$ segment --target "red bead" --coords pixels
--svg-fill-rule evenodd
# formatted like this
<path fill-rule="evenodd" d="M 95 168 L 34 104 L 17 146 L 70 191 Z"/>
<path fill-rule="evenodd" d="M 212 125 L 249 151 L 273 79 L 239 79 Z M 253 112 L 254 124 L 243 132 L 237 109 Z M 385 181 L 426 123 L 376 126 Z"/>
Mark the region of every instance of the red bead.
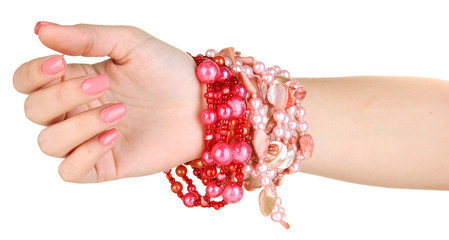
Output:
<path fill-rule="evenodd" d="M 219 66 L 223 66 L 225 63 L 225 59 L 221 56 L 215 56 L 213 59 L 214 62 Z"/>
<path fill-rule="evenodd" d="M 171 188 L 172 192 L 177 193 L 181 192 L 183 188 L 182 184 L 180 182 L 174 181 L 176 182 L 172 183 Z"/>
<path fill-rule="evenodd" d="M 238 173 L 236 173 L 235 176 L 238 182 L 242 182 L 244 177 L 244 174 L 240 172 Z"/>
<path fill-rule="evenodd" d="M 196 187 L 193 185 L 189 185 L 187 188 L 188 192 L 195 192 L 196 191 Z"/>
<path fill-rule="evenodd" d="M 237 168 L 237 164 L 233 162 L 228 165 L 228 170 L 231 172 L 235 172 Z"/>
<path fill-rule="evenodd" d="M 217 173 L 217 169 L 214 167 L 206 167 L 204 173 L 205 171 L 205 176 L 209 178 L 213 178 L 215 177 Z"/>
<path fill-rule="evenodd" d="M 187 173 L 187 168 L 185 166 L 181 165 L 179 165 L 176 169 L 175 171 L 177 176 L 182 177 L 184 177 Z"/>
<path fill-rule="evenodd" d="M 210 180 L 209 178 L 208 178 L 203 178 L 202 181 L 203 185 L 207 186 L 205 185 L 209 184 Z"/>
<path fill-rule="evenodd" d="M 203 123 L 207 125 L 211 125 L 215 123 L 218 119 L 218 116 L 216 111 L 212 109 L 206 109 L 202 112 L 201 117 L 201 119 Z"/>

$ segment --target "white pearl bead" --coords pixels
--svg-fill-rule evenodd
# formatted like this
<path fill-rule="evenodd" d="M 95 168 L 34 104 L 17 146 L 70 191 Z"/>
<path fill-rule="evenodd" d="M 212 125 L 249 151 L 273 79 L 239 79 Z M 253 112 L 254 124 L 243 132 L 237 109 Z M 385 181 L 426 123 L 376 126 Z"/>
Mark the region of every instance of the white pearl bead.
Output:
<path fill-rule="evenodd" d="M 232 70 L 235 72 L 241 72 L 242 71 L 242 67 L 240 65 L 234 64 L 236 65 L 232 65 Z"/>
<path fill-rule="evenodd" d="M 225 65 L 229 67 L 230 66 L 232 65 L 232 61 L 227 57 L 223 57 L 225 61 Z"/>
<path fill-rule="evenodd" d="M 265 163 L 259 163 L 257 166 L 257 171 L 260 173 L 265 173 L 268 169 L 268 165 Z"/>
<path fill-rule="evenodd" d="M 269 185 L 271 181 L 269 177 L 265 176 L 261 177 L 259 180 L 259 184 L 260 182 L 261 186 L 267 186 Z"/>
<path fill-rule="evenodd" d="M 238 65 L 242 66 L 243 65 L 241 60 L 235 59 L 235 61 L 234 61 L 236 65 Z"/>

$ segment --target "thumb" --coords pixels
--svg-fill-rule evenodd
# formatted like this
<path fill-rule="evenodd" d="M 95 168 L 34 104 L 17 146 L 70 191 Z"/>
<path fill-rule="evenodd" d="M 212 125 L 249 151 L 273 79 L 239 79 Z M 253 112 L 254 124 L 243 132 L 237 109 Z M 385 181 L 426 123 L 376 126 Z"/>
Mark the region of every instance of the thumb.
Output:
<path fill-rule="evenodd" d="M 118 64 L 126 63 L 136 48 L 151 38 L 151 35 L 138 28 L 127 26 L 114 26 L 92 25 L 83 24 L 73 25 L 41 24 L 37 22 L 36 29 L 36 33 L 43 44 L 48 47 L 63 54 L 75 56 L 98 57 L 109 56 Z"/>

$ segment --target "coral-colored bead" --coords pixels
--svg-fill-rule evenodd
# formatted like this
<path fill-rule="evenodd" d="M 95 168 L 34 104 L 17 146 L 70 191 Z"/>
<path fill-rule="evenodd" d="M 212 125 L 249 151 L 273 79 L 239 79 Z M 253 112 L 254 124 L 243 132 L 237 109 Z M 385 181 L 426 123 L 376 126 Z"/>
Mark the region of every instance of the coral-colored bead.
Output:
<path fill-rule="evenodd" d="M 206 193 L 210 198 L 214 198 L 219 197 L 222 193 L 223 191 L 221 187 L 219 186 L 214 182 L 210 182 L 207 186 L 206 189 Z"/>
<path fill-rule="evenodd" d="M 233 162 L 228 165 L 228 170 L 231 172 L 235 172 L 237 168 L 237 164 Z"/>
<path fill-rule="evenodd" d="M 251 147 L 245 142 L 241 141 L 237 141 L 232 144 L 233 154 L 234 162 L 238 164 L 243 164 L 247 162 L 250 159 L 251 155 Z"/>
<path fill-rule="evenodd" d="M 172 192 L 177 193 L 181 192 L 183 188 L 182 184 L 181 183 L 176 181 L 177 182 L 172 183 L 171 188 Z"/>
<path fill-rule="evenodd" d="M 240 201 L 242 199 L 243 195 L 244 192 L 242 187 L 238 186 L 235 182 L 231 181 L 224 185 L 222 196 L 224 201 L 225 201 L 228 203 L 236 203 Z"/>
<path fill-rule="evenodd" d="M 205 83 L 212 83 L 216 80 L 219 75 L 219 69 L 218 65 L 214 62 L 209 60 L 206 60 L 201 63 L 198 66 L 196 70 L 196 74 L 199 81 Z"/>
<path fill-rule="evenodd" d="M 217 143 L 213 148 L 211 152 L 215 162 L 220 165 L 227 165 L 232 162 L 233 156 L 233 151 L 231 146 L 225 143 Z"/>
<path fill-rule="evenodd" d="M 220 105 L 219 105 L 217 109 L 218 116 L 222 119 L 227 120 L 229 120 L 232 116 L 233 115 L 232 108 L 229 104 L 225 103 Z"/>
<path fill-rule="evenodd" d="M 185 206 L 190 207 L 191 207 L 195 206 L 195 202 L 198 200 L 198 196 L 194 193 L 190 192 L 186 194 L 182 197 L 182 200 Z"/>
<path fill-rule="evenodd" d="M 184 177 L 187 173 L 187 168 L 185 166 L 181 165 L 179 165 L 176 169 L 175 171 L 177 176 L 182 177 Z"/>
<path fill-rule="evenodd" d="M 203 178 L 202 181 L 203 185 L 209 185 L 207 184 L 211 181 L 210 180 L 209 178 Z"/>
<path fill-rule="evenodd" d="M 219 66 L 223 66 L 225 63 L 225 59 L 221 56 L 215 56 L 213 59 L 215 63 Z"/>
<path fill-rule="evenodd" d="M 215 177 L 217 173 L 217 169 L 214 167 L 207 167 L 204 172 L 205 176 L 209 178 L 213 178 Z"/>

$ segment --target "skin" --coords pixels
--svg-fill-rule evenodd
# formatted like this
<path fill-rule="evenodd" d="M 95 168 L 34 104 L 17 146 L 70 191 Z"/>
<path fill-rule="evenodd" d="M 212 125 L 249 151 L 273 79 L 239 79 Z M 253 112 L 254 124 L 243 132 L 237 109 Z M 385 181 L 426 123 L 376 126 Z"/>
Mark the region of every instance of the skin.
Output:
<path fill-rule="evenodd" d="M 160 172 L 200 157 L 203 149 L 203 128 L 199 117 L 204 105 L 202 94 L 204 88 L 195 77 L 195 62 L 184 52 L 136 28 L 119 26 L 76 25 L 72 26 L 44 25 L 39 28 L 38 37 L 44 45 L 63 54 L 89 57 L 110 56 L 109 60 L 91 65 L 81 64 L 68 64 L 65 70 L 52 75 L 45 74 L 42 70 L 42 63 L 50 57 L 35 59 L 25 63 L 16 70 L 13 79 L 14 86 L 18 91 L 29 95 L 25 103 L 25 115 L 33 122 L 47 126 L 39 135 L 38 143 L 43 152 L 51 156 L 65 158 L 60 165 L 59 172 L 64 181 L 81 183 L 88 182 L 99 182 L 129 177 L 136 177 Z M 301 166 L 303 172 L 356 183 L 388 187 L 449 190 L 449 109 L 446 105 L 449 100 L 449 82 L 435 79 L 400 77 L 344 77 L 336 78 L 296 79 L 307 89 L 308 94 L 303 103 L 306 110 L 306 121 L 310 124 L 309 131 L 315 142 L 315 149 L 311 160 L 303 161 Z M 80 91 L 84 79 L 104 74 L 108 75 L 110 87 L 104 92 L 91 96 Z M 111 123 L 102 122 L 98 112 L 107 105 L 120 102 L 126 106 L 127 114 L 121 119 Z M 121 136 L 111 145 L 102 145 L 97 137 L 110 128 L 116 128 Z"/>

